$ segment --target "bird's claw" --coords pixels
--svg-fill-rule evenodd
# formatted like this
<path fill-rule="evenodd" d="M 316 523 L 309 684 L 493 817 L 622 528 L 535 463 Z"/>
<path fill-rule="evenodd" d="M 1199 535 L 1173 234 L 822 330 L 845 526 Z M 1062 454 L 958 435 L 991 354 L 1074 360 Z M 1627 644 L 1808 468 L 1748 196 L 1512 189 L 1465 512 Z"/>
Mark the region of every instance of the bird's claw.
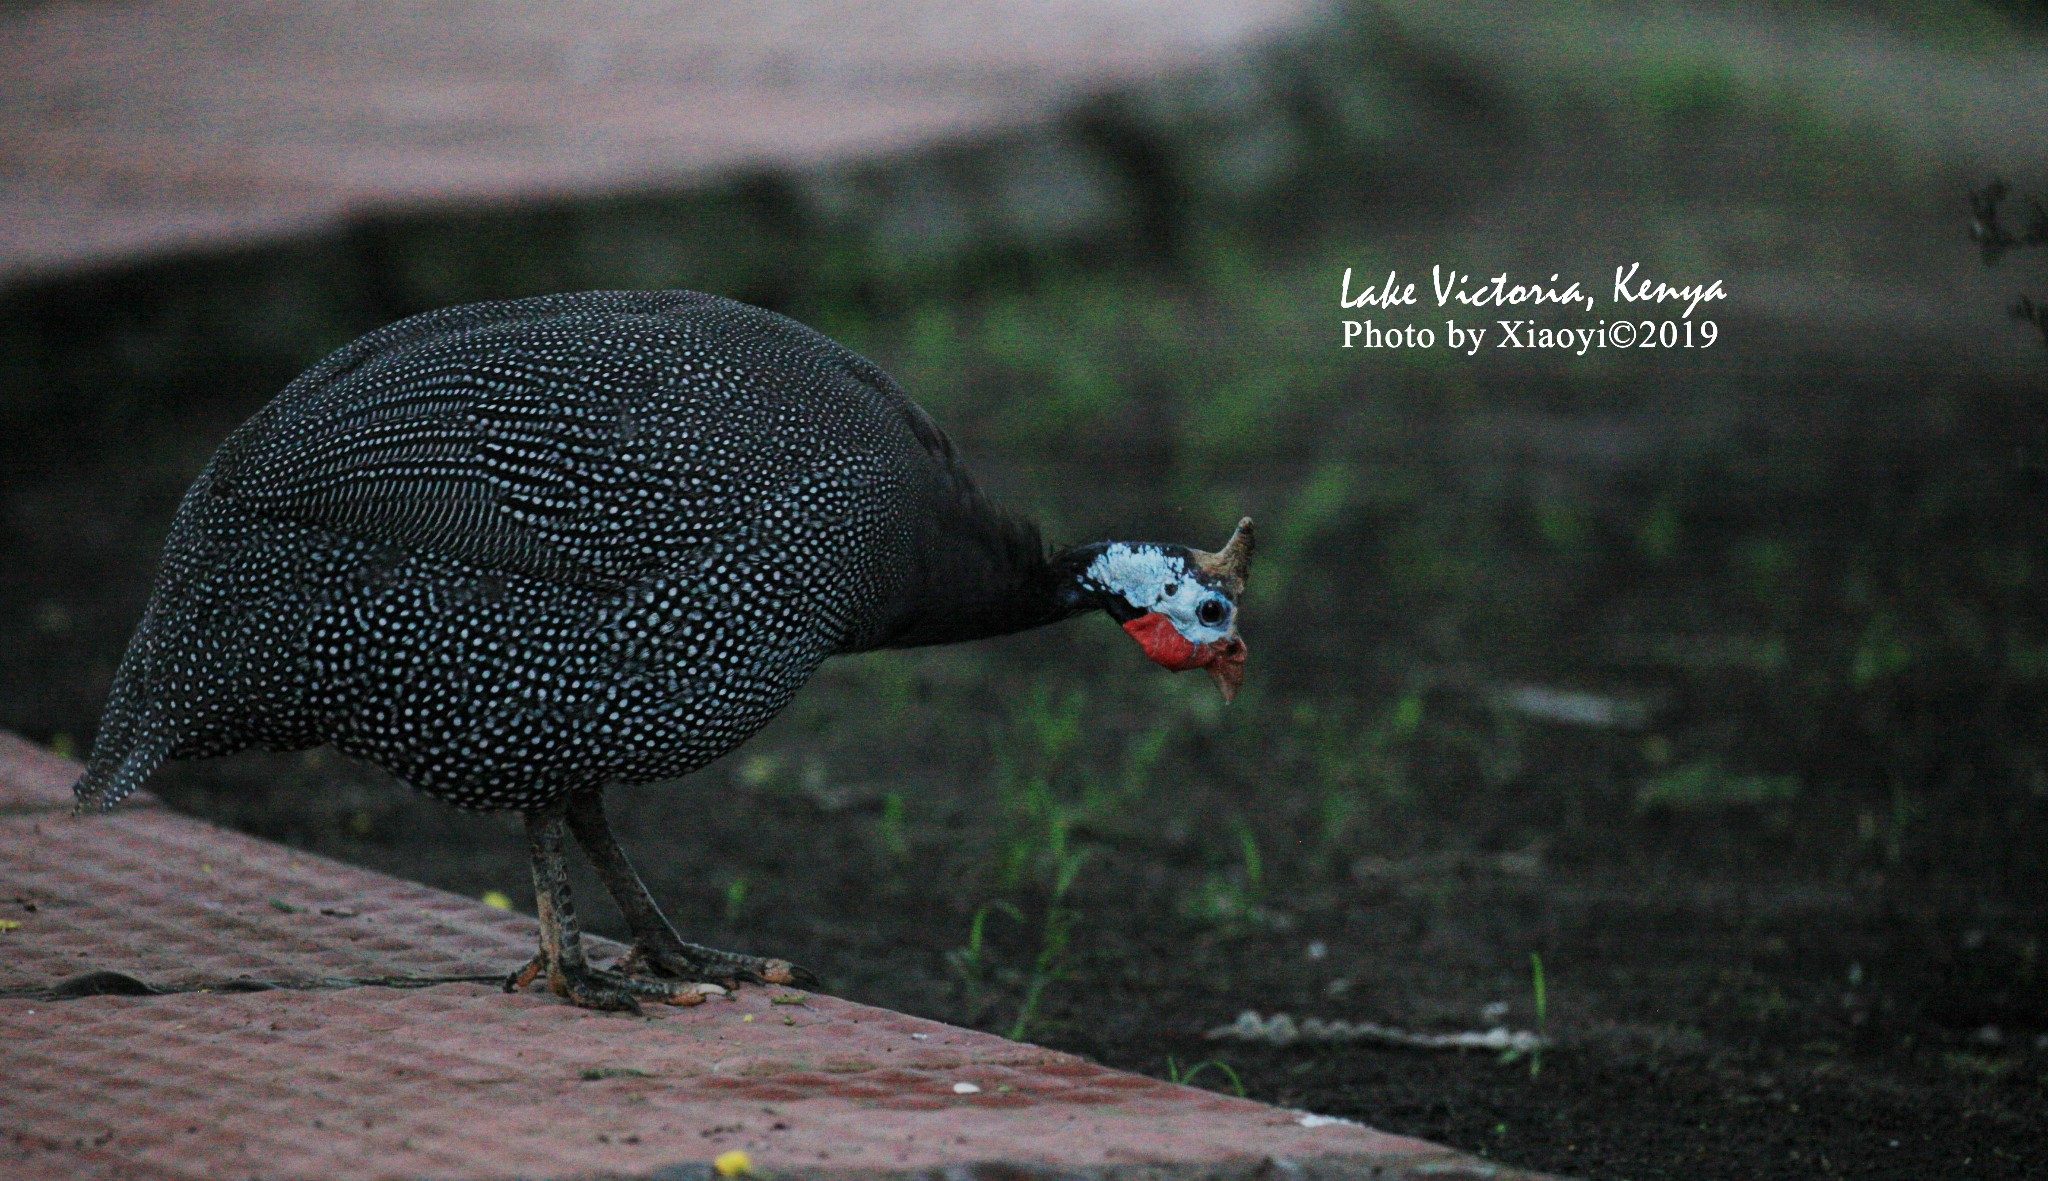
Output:
<path fill-rule="evenodd" d="M 503 991 L 511 993 L 520 991 L 532 984 L 546 968 L 548 958 L 543 954 L 536 954 L 520 968 L 509 974 L 503 985 Z"/>
<path fill-rule="evenodd" d="M 729 989 L 741 983 L 812 986 L 818 984 L 818 976 L 806 969 L 781 958 L 767 958 L 721 951 L 679 941 L 672 947 L 641 940 L 614 965 L 614 970 L 659 980 L 715 981 Z"/>
<path fill-rule="evenodd" d="M 693 1006 L 714 995 L 728 995 L 727 989 L 713 982 L 657 980 L 615 969 L 602 969 L 586 965 L 561 965 L 542 952 L 508 977 L 503 988 L 508 992 L 519 991 L 545 976 L 550 991 L 579 1007 L 598 1010 L 639 1013 L 641 999 L 681 1006 Z"/>

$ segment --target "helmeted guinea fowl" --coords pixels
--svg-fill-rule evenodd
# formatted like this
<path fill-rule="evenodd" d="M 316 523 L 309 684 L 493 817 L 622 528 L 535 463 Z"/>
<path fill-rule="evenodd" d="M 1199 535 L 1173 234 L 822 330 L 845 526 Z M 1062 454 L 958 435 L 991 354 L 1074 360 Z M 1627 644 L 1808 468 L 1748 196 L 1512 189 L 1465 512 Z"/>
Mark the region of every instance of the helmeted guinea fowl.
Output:
<path fill-rule="evenodd" d="M 327 744 L 381 766 L 420 791 L 464 807 L 525 813 L 538 899 L 541 950 L 507 987 L 544 977 L 555 992 L 585 1007 L 635 1008 L 637 996 L 687 1003 L 734 981 L 802 982 L 809 975 L 784 961 L 718 951 L 683 941 L 656 907 L 605 823 L 602 788 L 680 776 L 726 753 L 768 722 L 828 655 L 998 636 L 1102 608 L 1168 669 L 1208 668 L 1228 698 L 1245 660 L 1236 617 L 1253 543 L 1248 519 L 1216 555 L 1170 544 L 1102 542 L 1047 553 L 1034 529 L 988 503 L 931 420 L 878 367 L 791 319 L 695 292 L 600 292 L 463 306 L 409 318 L 350 344 L 308 370 L 224 443 L 179 507 L 152 597 L 122 662 L 77 796 L 81 811 L 106 810 L 138 787 L 162 760 Z M 632 928 L 633 952 L 609 971 L 585 960 L 562 861 L 565 828 L 583 847 Z"/>

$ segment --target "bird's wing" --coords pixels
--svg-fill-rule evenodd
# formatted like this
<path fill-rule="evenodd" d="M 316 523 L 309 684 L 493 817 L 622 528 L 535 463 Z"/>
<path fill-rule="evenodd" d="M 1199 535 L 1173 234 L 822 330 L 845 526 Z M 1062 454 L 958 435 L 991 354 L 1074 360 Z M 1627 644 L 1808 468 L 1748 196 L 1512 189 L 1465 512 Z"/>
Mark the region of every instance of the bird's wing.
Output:
<path fill-rule="evenodd" d="M 746 526 L 752 507 L 806 478 L 815 460 L 777 421 L 779 413 L 683 314 L 646 304 L 656 296 L 564 297 L 465 307 L 401 322 L 338 353 L 300 378 L 224 447 L 212 473 L 213 489 L 259 513 L 492 569 L 578 584 L 623 586 L 675 566 L 693 550 Z"/>

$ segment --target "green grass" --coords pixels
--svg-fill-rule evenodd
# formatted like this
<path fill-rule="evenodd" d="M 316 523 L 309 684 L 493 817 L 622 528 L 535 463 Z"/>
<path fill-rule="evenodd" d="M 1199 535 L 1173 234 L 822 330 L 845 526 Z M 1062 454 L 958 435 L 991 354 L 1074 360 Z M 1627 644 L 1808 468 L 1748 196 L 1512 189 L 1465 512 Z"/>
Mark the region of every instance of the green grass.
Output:
<path fill-rule="evenodd" d="M 750 887 L 750 878 L 745 874 L 737 874 L 729 879 L 724 889 L 724 900 L 723 912 L 725 921 L 729 924 L 738 923 L 743 916 Z"/>
<path fill-rule="evenodd" d="M 1736 808 L 1758 808 L 1791 803 L 1801 795 L 1801 782 L 1797 776 L 1732 773 L 1715 758 L 1689 762 L 1650 777 L 1636 792 L 1635 803 L 1640 811 L 1707 813 Z"/>
<path fill-rule="evenodd" d="M 1226 1062 L 1219 1059 L 1208 1059 L 1192 1064 L 1185 1069 L 1181 1068 L 1176 1059 L 1170 1055 L 1167 1060 L 1168 1081 L 1176 1084 L 1193 1086 L 1203 1074 L 1213 1071 L 1225 1079 L 1233 1094 L 1241 1098 L 1246 1096 L 1245 1086 L 1237 1071 Z"/>

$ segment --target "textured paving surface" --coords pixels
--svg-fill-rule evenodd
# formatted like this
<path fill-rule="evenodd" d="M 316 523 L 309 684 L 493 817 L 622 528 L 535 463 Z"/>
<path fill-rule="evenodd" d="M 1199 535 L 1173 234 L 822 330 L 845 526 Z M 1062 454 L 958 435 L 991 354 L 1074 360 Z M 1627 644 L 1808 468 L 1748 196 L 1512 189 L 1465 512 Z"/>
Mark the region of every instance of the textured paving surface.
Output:
<path fill-rule="evenodd" d="M 1035 116 L 1077 90 L 1148 75 L 1240 45 L 1311 10 L 1312 0 L 740 0 L 392 0 L 374 7 L 317 0 L 142 0 L 117 4 L 53 0 L 0 12 L 0 280 L 92 262 L 326 227 L 363 208 L 652 187 L 743 164 L 803 165 L 882 152 Z"/>
<path fill-rule="evenodd" d="M 1317 1176 L 1517 1176 L 1429 1144 L 1102 1068 L 1067 1054 L 826 997 L 758 987 L 692 1009 L 657 1008 L 644 1017 L 583 1012 L 536 993 L 509 996 L 483 983 L 390 984 L 394 976 L 499 974 L 531 950 L 533 921 L 461 898 L 254 841 L 172 814 L 149 799 L 109 816 L 75 819 L 65 812 L 75 765 L 0 733 L 0 915 L 13 925 L 0 938 L 0 1178 L 690 1177 L 720 1153 L 741 1148 L 765 1171 L 930 1170 L 1000 1159 L 1062 1170 L 1147 1170 L 1146 1175 L 1253 1176 L 1302 1168 Z M 42 990 L 92 972 L 118 972 L 162 992 L 54 999 Z"/>

